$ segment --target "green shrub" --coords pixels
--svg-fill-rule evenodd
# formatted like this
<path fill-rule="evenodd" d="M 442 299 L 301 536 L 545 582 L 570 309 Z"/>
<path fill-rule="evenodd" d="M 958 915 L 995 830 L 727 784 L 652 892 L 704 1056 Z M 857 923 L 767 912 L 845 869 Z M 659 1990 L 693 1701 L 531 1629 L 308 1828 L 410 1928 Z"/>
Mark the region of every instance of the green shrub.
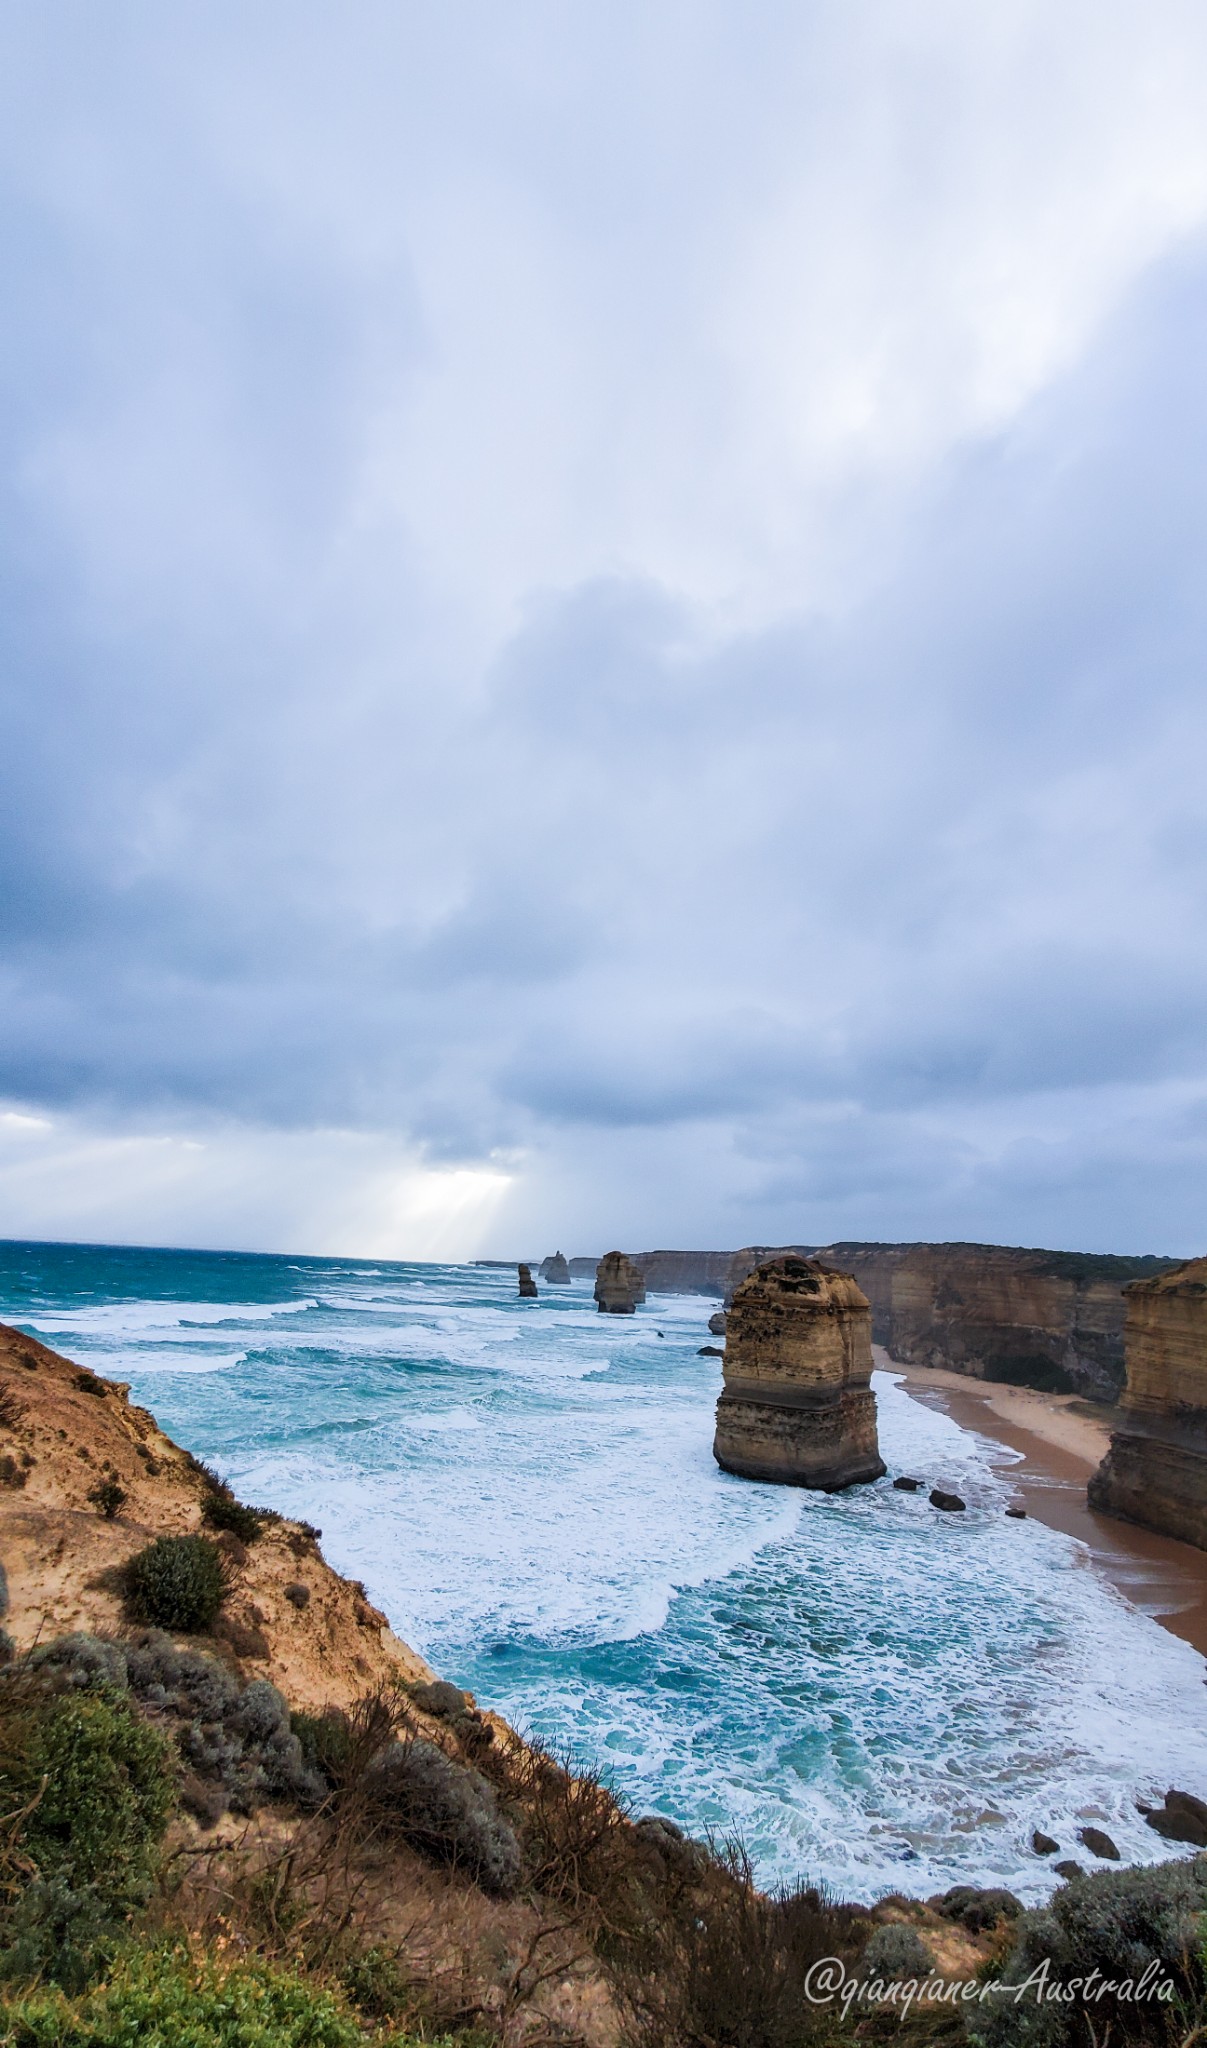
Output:
<path fill-rule="evenodd" d="M 1100 2040 L 1162 2044 L 1189 2031 L 1182 2026 L 1175 2036 L 1171 2016 L 1177 2008 L 1192 2013 L 1203 1999 L 1204 1975 L 1199 1953 L 1207 1908 L 1207 1863 L 1194 1861 L 1100 1871 L 1062 1885 L 1046 1908 L 1024 1914 L 1017 1923 L 1017 1941 L 997 1980 L 1001 1986 L 1022 1986 L 1047 1964 L 1048 1982 L 1067 1984 L 1096 1970 L 1101 1979 L 1138 1982 L 1148 1970 L 1174 1984 L 1174 2005 L 1151 1997 L 1139 2003 L 1110 1997 L 1039 2002 L 1032 1990 L 1015 2001 L 1004 1994 L 990 2007 L 973 2009 L 968 2022 L 969 2035 L 983 2048 L 1080 2048 L 1090 2037 L 1087 2021 Z"/>
<path fill-rule="evenodd" d="M 354 1736 L 347 1716 L 335 1710 L 316 1715 L 296 1710 L 290 1717 L 291 1727 L 298 1740 L 305 1765 L 319 1775 L 328 1787 L 333 1789 L 345 1783 L 353 1762 Z"/>
<path fill-rule="evenodd" d="M 880 1925 L 874 1931 L 860 1960 L 860 1976 L 865 1979 L 880 1979 L 886 1982 L 928 1978 L 934 1971 L 934 1958 L 915 1929 L 900 1923 Z"/>
<path fill-rule="evenodd" d="M 8 2008 L 5 2048 L 147 2048 L 265 2048 L 362 2048 L 364 2035 L 339 1995 L 257 1958 L 239 1959 L 177 1947 L 133 1947 L 119 1957 L 106 1982 L 76 2004 L 54 1994 L 29 1996 Z"/>
<path fill-rule="evenodd" d="M 0 1705 L 0 1794 L 6 1814 L 23 1812 L 13 1847 L 32 1879 L 10 1898 L 0 1926 L 0 1967 L 9 1977 L 41 1973 L 70 1986 L 84 1982 L 131 1912 L 146 1901 L 153 1884 L 158 1848 L 175 1795 L 170 1747 L 121 1696 L 110 1692 L 41 1693 L 30 1675 L 18 1672 L 6 1681 Z"/>
<path fill-rule="evenodd" d="M 379 2021 L 399 2018 L 415 2007 L 416 1989 L 393 1952 L 379 1946 L 370 1948 L 351 1958 L 341 1972 L 341 1985 L 358 2010 L 367 2017 Z"/>
<path fill-rule="evenodd" d="M 219 1531 L 228 1531 L 245 1543 L 252 1543 L 262 1535 L 266 1518 L 263 1512 L 241 1503 L 227 1487 L 217 1487 L 207 1494 L 202 1506 L 202 1515 L 207 1526 Z"/>
<path fill-rule="evenodd" d="M 227 1588 L 227 1569 L 221 1553 L 211 1539 L 198 1535 L 159 1537 L 133 1558 L 125 1570 L 128 1601 L 135 1616 L 165 1630 L 182 1633 L 205 1633 L 213 1626 Z"/>
<path fill-rule="evenodd" d="M 394 1831 L 427 1854 L 464 1869 L 488 1892 L 507 1897 L 516 1891 L 521 1873 L 521 1852 L 514 1829 L 500 1811 L 495 1790 L 477 1770 L 454 1761 L 433 1743 L 417 1737 L 389 1744 L 365 1774 L 361 1789 L 372 1824 L 388 1832 Z"/>
<path fill-rule="evenodd" d="M 88 1497 L 105 1519 L 113 1520 L 127 1500 L 127 1490 L 112 1476 L 101 1481 L 90 1492 Z"/>

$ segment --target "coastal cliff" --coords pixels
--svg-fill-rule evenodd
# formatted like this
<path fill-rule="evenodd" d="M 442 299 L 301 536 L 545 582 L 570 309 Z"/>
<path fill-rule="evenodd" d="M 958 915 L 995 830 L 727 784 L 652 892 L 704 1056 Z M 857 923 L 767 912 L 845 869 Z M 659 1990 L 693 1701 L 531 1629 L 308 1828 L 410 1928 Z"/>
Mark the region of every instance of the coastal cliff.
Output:
<path fill-rule="evenodd" d="M 901 1363 L 938 1366 L 975 1377 L 1113 1403 L 1124 1382 L 1124 1286 L 1167 1270 L 1174 1261 L 1058 1252 L 963 1243 L 883 1245 L 841 1243 L 817 1254 L 852 1271 L 871 1301 L 874 1339 Z"/>
<path fill-rule="evenodd" d="M 737 1287 L 728 1316 L 723 1390 L 718 1403 L 714 1456 L 723 1468 L 744 1477 L 831 1490 L 880 1477 L 886 1471 L 878 1450 L 875 1401 L 869 1385 L 872 1368 L 870 1314 L 867 1300 L 853 1279 L 811 1260 L 788 1255 L 760 1266 Z"/>
<path fill-rule="evenodd" d="M 5 1625 L 19 1649 L 66 1632 L 115 1633 L 124 1626 L 122 1575 L 131 1558 L 155 1538 L 203 1533 L 217 1495 L 214 1476 L 164 1434 L 148 1411 L 129 1402 L 126 1385 L 100 1377 L 15 1329 L 0 1324 L 0 1550 L 11 1601 Z M 347 1706 L 375 1685 L 433 1679 L 426 1662 L 399 1639 L 359 1585 L 340 1577 L 321 1557 L 317 1531 L 303 1523 L 272 1515 L 250 1543 L 214 1528 L 230 1583 L 215 1630 L 222 1653 L 250 1677 L 269 1678 L 296 1707 Z"/>
<path fill-rule="evenodd" d="M 1207 1258 L 1199 1258 L 1153 1278 L 1135 1282 L 1126 1289 L 1126 1386 L 1121 1400 L 1118 1430 L 1112 1435 L 1109 1452 L 1090 1483 L 1088 1497 L 1093 1508 L 1207 1549 Z"/>

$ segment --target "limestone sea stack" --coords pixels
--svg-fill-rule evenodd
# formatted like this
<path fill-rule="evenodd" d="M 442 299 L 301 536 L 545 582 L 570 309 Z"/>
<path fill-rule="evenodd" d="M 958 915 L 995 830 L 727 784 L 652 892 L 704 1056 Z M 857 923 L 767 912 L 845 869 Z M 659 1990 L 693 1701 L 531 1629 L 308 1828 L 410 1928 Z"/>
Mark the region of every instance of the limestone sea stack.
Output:
<path fill-rule="evenodd" d="M 553 1255 L 547 1257 L 543 1260 L 539 1269 L 541 1278 L 547 1286 L 571 1286 L 571 1276 L 569 1264 L 560 1250 Z"/>
<path fill-rule="evenodd" d="M 518 1267 L 518 1293 L 521 1298 L 537 1298 L 539 1293 L 529 1265 L 521 1262 Z"/>
<path fill-rule="evenodd" d="M 637 1306 L 645 1301 L 645 1285 L 641 1273 L 621 1251 L 613 1251 L 604 1255 L 597 1268 L 594 1296 L 600 1312 L 615 1314 L 632 1314 Z"/>
<path fill-rule="evenodd" d="M 718 1404 L 714 1456 L 724 1469 L 747 1478 L 832 1490 L 880 1478 L 886 1469 L 878 1450 L 875 1399 L 871 1391 L 871 1317 L 869 1303 L 854 1280 L 809 1258 L 788 1254 L 762 1264 L 737 1287 L 728 1313 L 723 1390 Z"/>
<path fill-rule="evenodd" d="M 1088 1486 L 1090 1506 L 1207 1550 L 1207 1256 L 1127 1286 L 1124 1334 L 1126 1385 L 1119 1404 L 1119 1429 L 1112 1434 L 1109 1452 Z"/>

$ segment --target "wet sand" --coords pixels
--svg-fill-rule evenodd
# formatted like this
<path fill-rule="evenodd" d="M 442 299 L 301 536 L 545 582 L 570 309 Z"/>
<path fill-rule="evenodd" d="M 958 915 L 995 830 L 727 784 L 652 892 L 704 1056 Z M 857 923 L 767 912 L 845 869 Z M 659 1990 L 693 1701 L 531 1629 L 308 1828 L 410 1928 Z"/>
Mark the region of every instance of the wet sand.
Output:
<path fill-rule="evenodd" d="M 876 1347 L 876 1366 L 897 1376 L 914 1399 L 950 1415 L 958 1424 L 1021 1455 L 1021 1462 L 1004 1457 L 998 1469 L 1013 1485 L 1016 1502 L 1036 1519 L 1085 1542 L 1095 1563 L 1132 1603 L 1207 1656 L 1207 1552 L 1091 1511 L 1086 1502 L 1087 1479 L 1108 1448 L 1111 1414 L 1073 1396 L 1055 1396 L 980 1381 L 940 1369 L 900 1365 Z"/>

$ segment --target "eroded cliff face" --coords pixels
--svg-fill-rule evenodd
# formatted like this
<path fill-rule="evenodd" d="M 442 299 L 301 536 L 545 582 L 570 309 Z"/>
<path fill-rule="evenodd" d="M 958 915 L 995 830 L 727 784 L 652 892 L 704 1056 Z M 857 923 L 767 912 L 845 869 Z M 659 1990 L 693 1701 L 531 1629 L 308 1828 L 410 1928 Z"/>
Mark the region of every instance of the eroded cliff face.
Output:
<path fill-rule="evenodd" d="M 1126 1386 L 1120 1402 L 1119 1429 L 1112 1435 L 1110 1451 L 1089 1485 L 1089 1500 L 1092 1507 L 1207 1549 L 1207 1258 L 1200 1258 L 1126 1288 Z"/>
<path fill-rule="evenodd" d="M 656 1250 L 630 1254 L 631 1261 L 642 1274 L 648 1289 L 653 1292 L 692 1292 L 710 1295 L 722 1294 L 728 1284 L 728 1276 L 733 1253 L 721 1251 L 694 1251 Z"/>
<path fill-rule="evenodd" d="M 869 1303 L 854 1280 L 815 1261 L 789 1255 L 762 1264 L 737 1287 L 728 1315 L 723 1389 L 718 1405 L 714 1455 L 723 1468 L 745 1477 L 831 1490 L 880 1477 L 885 1469 L 878 1450 L 875 1401 L 869 1386 L 872 1365 Z"/>
<path fill-rule="evenodd" d="M 869 1245 L 844 1243 L 825 1248 L 817 1256 L 853 1272 L 871 1302 L 874 1340 L 902 1363 L 936 1366 L 985 1379 L 1114 1402 L 1124 1382 L 1124 1286 L 1168 1270 L 1175 1262 L 1153 1258 L 1131 1258 L 966 1244 Z"/>
<path fill-rule="evenodd" d="M 203 1510 L 211 1485 L 194 1460 L 161 1431 L 149 1412 L 128 1402 L 128 1390 L 55 1353 L 22 1332 L 0 1325 L 0 1562 L 5 1567 L 11 1603 L 5 1625 L 20 1648 L 76 1629 L 92 1633 L 121 1632 L 124 1620 L 120 1570 L 155 1537 L 204 1532 Z M 233 1581 L 216 1628 L 215 1649 L 248 1678 L 268 1677 L 296 1707 L 349 1706 L 377 1683 L 434 1678 L 429 1666 L 391 1633 L 385 1616 L 370 1604 L 361 1586 L 341 1578 L 321 1557 L 316 1532 L 303 1523 L 273 1517 L 251 1544 L 220 1536 Z M 98 1505 L 97 1491 L 108 1483 L 123 1494 L 112 1519 Z"/>

